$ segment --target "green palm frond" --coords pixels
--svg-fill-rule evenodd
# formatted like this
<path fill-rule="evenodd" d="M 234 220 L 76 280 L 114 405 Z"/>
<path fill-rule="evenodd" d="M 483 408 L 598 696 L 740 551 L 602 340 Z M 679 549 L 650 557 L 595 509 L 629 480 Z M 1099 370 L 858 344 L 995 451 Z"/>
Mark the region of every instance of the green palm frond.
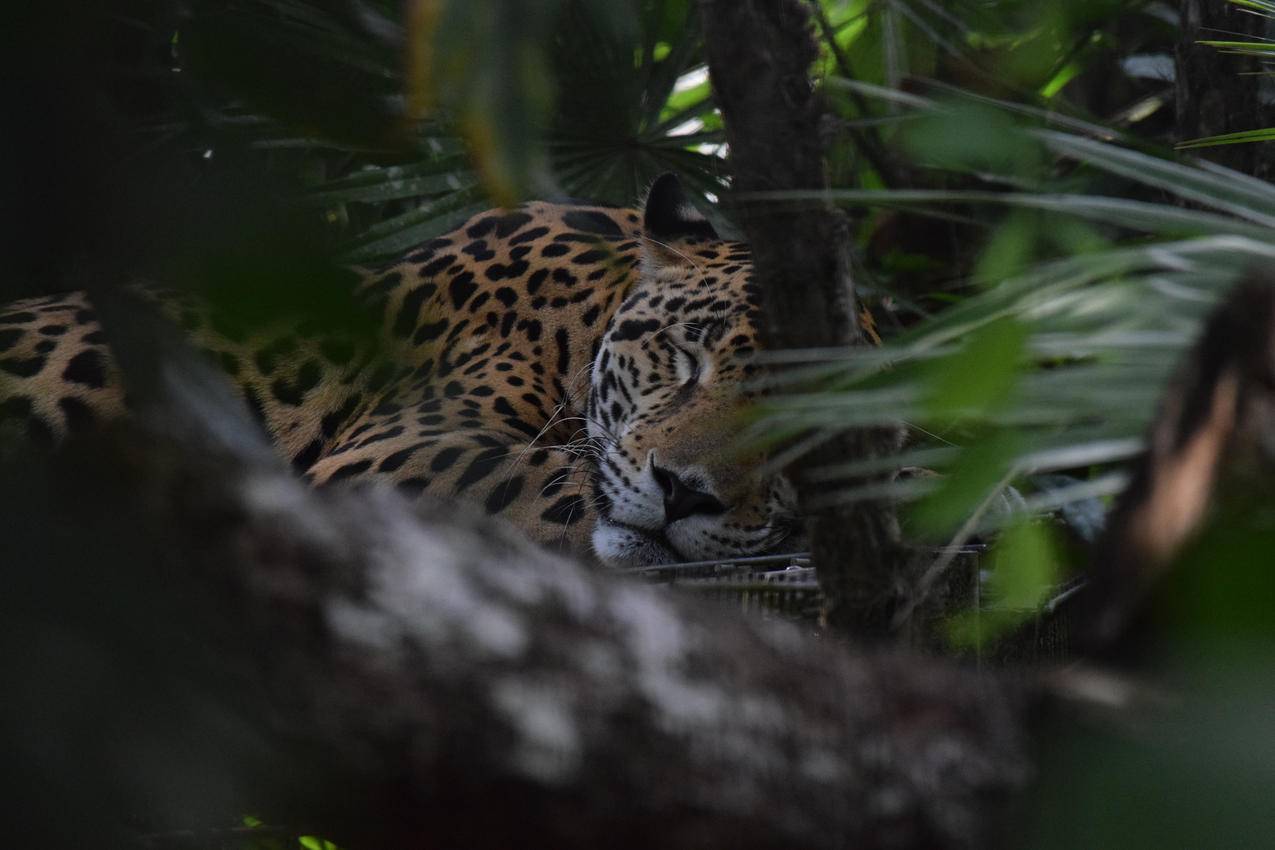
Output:
<path fill-rule="evenodd" d="M 831 500 L 851 501 L 888 495 L 921 502 L 916 516 L 939 518 L 918 530 L 947 535 L 997 491 L 1037 473 L 1082 470 L 1074 486 L 1028 496 L 1028 509 L 1047 510 L 1072 500 L 1112 494 L 1124 485 L 1118 465 L 1139 451 L 1143 433 L 1171 370 L 1194 338 L 1199 322 L 1228 286 L 1250 268 L 1269 266 L 1275 259 L 1275 187 L 1216 165 L 1173 161 L 1074 133 L 1032 127 L 1017 132 L 1068 167 L 1140 188 L 1146 199 L 1100 195 L 1089 191 L 850 191 L 768 194 L 767 201 L 781 203 L 828 201 L 859 206 L 993 206 L 1029 209 L 1047 215 L 1044 225 L 1076 216 L 1100 225 L 1106 247 L 1033 264 L 1006 279 L 971 281 L 972 295 L 896 336 L 880 349 L 862 352 L 786 352 L 776 359 L 778 388 L 756 425 L 756 435 L 783 438 L 905 422 L 915 438 L 893 461 L 895 468 L 920 464 L 949 473 L 948 477 L 866 485 L 853 483 L 889 468 L 890 461 L 856 462 L 820 471 Z M 943 511 L 926 510 L 941 501 Z"/>
<path fill-rule="evenodd" d="M 1270 0 L 1227 0 L 1232 4 L 1243 8 L 1250 11 L 1270 17 L 1275 17 L 1275 2 L 1270 2 Z"/>
<path fill-rule="evenodd" d="M 632 203 L 658 174 L 677 170 L 690 188 L 712 194 L 721 193 L 724 166 L 719 153 L 725 137 L 709 91 L 696 6 L 683 0 L 652 0 L 635 4 L 636 26 L 629 29 L 598 26 L 585 9 L 570 6 L 554 52 L 554 69 L 564 91 L 571 92 L 560 104 L 547 138 L 554 177 L 566 194 L 619 204 Z"/>
<path fill-rule="evenodd" d="M 1189 150 L 1224 145 L 1271 141 L 1275 139 L 1275 128 L 1262 128 L 1251 130 L 1241 131 L 1179 142 L 1175 147 L 1179 150 Z"/>
<path fill-rule="evenodd" d="M 197 1 L 156 37 L 170 43 L 174 67 L 164 80 L 174 90 L 173 108 L 151 117 L 143 143 L 222 160 L 233 150 L 250 151 L 301 188 L 296 199 L 324 221 L 348 260 L 380 261 L 444 231 L 477 209 L 530 196 L 570 196 L 619 204 L 632 203 L 659 173 L 678 170 L 707 207 L 723 187 L 722 128 L 709 93 L 695 5 L 687 0 L 559 0 L 538 4 L 447 1 L 434 19 L 397 21 L 374 2 L 328 5 L 317 0 L 253 0 L 230 4 Z M 412 69 L 412 43 L 431 45 L 431 61 Z M 431 103 L 428 115 L 412 114 L 416 101 Z"/>

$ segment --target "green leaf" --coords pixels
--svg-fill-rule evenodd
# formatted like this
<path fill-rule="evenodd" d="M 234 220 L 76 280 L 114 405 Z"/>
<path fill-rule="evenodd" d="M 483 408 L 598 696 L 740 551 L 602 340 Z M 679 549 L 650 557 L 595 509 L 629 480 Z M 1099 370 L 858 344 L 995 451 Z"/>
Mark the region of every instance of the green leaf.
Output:
<path fill-rule="evenodd" d="M 981 254 L 975 272 L 975 279 L 988 283 L 1003 280 L 1023 270 L 1034 257 L 1039 228 L 1037 218 L 1020 210 L 1009 214 L 997 228 Z"/>
<path fill-rule="evenodd" d="M 1021 436 L 1008 431 L 1003 431 L 974 440 L 964 448 L 955 464 L 936 490 L 915 504 L 907 516 L 917 532 L 927 537 L 945 537 L 976 512 L 985 513 L 1014 478 L 1014 461 L 1022 446 Z"/>
<path fill-rule="evenodd" d="M 481 189 L 475 185 L 430 201 L 413 210 L 382 222 L 366 230 L 364 234 L 346 249 L 347 259 L 352 262 L 361 262 L 378 258 L 394 257 L 428 239 L 445 232 L 474 214 L 488 208 Z"/>
<path fill-rule="evenodd" d="M 1221 40 L 1198 40 L 1199 44 L 1216 48 L 1229 52 L 1249 53 L 1259 55 L 1269 55 L 1275 52 L 1275 44 L 1269 42 L 1255 41 Z"/>
<path fill-rule="evenodd" d="M 303 197 L 306 202 L 322 205 L 332 205 L 354 201 L 375 202 L 456 191 L 475 184 L 473 173 L 467 167 L 468 159 L 461 154 L 399 166 L 373 167 L 341 179 L 330 181 L 319 186 Z"/>
<path fill-rule="evenodd" d="M 1275 2 L 1270 2 L 1270 0 L 1227 0 L 1232 4 L 1250 10 L 1267 17 L 1275 15 Z"/>
<path fill-rule="evenodd" d="M 1275 128 L 1261 128 L 1206 137 L 1180 142 L 1174 146 L 1179 150 L 1185 150 L 1233 144 L 1238 144 L 1260 142 L 1275 140 Z"/>
<path fill-rule="evenodd" d="M 1039 264 L 931 317 L 878 350 L 786 352 L 776 358 L 785 364 L 755 426 L 760 431 L 832 433 L 854 427 L 914 425 L 911 452 L 941 446 L 933 455 L 894 457 L 895 467 L 914 463 L 950 473 L 933 493 L 933 484 L 872 493 L 860 487 L 840 489 L 834 498 L 846 501 L 869 497 L 926 498 L 920 523 L 928 533 L 945 534 L 984 506 L 987 494 L 1016 474 L 1118 463 L 1135 454 L 1169 373 L 1181 351 L 1192 342 L 1201 315 L 1246 267 L 1275 262 L 1275 244 L 1223 236 L 1111 249 Z M 1027 329 L 1013 395 L 1000 404 L 945 407 L 940 417 L 930 405 L 940 364 L 952 358 L 969 357 L 967 342 L 1006 322 Z M 1044 511 L 1057 508 L 1062 498 L 1082 499 L 1111 493 L 1121 482 L 1097 469 L 1093 492 L 1082 486 L 1031 504 Z M 825 471 L 824 481 L 844 480 L 869 473 L 852 465 Z M 890 470 L 888 459 L 874 464 L 871 474 Z M 960 368 L 950 366 L 952 375 L 965 379 Z M 811 381 L 824 389 L 812 393 Z"/>
<path fill-rule="evenodd" d="M 1040 159 L 1039 146 L 1015 129 L 1012 117 L 1004 111 L 981 104 L 959 104 L 931 111 L 907 125 L 902 137 L 905 147 L 922 162 L 953 170 L 989 171 L 1001 174 L 1025 174 L 1036 170 Z"/>
<path fill-rule="evenodd" d="M 1024 520 L 1006 530 L 997 541 L 990 559 L 991 572 L 988 587 L 994 606 L 1031 612 L 1036 610 L 1062 576 L 1060 548 L 1053 529 L 1045 524 L 1029 520 Z"/>
<path fill-rule="evenodd" d="M 884 190 L 874 191 L 852 190 L 800 191 L 753 192 L 746 199 L 776 201 L 828 201 L 856 206 L 909 207 L 931 204 L 990 204 L 1061 213 L 1129 229 L 1175 236 L 1213 234 L 1240 235 L 1255 239 L 1265 239 L 1271 236 L 1271 230 L 1224 216 L 1162 204 L 1097 195 L 1020 193 L 947 190 Z"/>
<path fill-rule="evenodd" d="M 1177 163 L 1121 147 L 1055 131 L 1040 130 L 1033 133 L 1051 149 L 1104 170 L 1202 204 L 1234 214 L 1269 227 L 1275 227 L 1275 187 L 1265 182 L 1219 166 L 1203 163 L 1195 166 Z"/>
<path fill-rule="evenodd" d="M 298 838 L 298 845 L 306 850 L 342 850 L 336 844 L 316 836 L 302 836 Z"/>
<path fill-rule="evenodd" d="M 985 595 L 990 601 L 982 609 L 963 612 L 952 618 L 948 623 L 949 639 L 958 647 L 981 647 L 993 641 L 1034 615 L 1063 576 L 1061 548 L 1052 527 L 1026 518 L 1013 525 L 1002 533 L 986 563 L 990 568 Z"/>
<path fill-rule="evenodd" d="M 960 414 L 984 414 L 1007 400 L 1020 371 L 1028 331 L 1025 325 L 1013 318 L 1006 317 L 981 328 L 969 338 L 960 352 L 936 362 L 931 367 L 930 390 L 927 406 L 931 418 L 941 419 Z"/>

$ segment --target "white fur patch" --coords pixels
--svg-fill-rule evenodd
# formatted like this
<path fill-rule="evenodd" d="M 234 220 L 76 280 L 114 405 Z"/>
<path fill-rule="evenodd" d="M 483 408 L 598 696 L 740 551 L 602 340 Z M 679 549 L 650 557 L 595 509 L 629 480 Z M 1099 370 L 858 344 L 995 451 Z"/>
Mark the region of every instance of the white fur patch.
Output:
<path fill-rule="evenodd" d="M 660 542 L 635 529 L 609 522 L 599 517 L 592 534 L 592 544 L 595 553 L 601 561 L 609 566 L 623 567 L 628 566 L 642 566 L 678 562 L 680 558 Z"/>

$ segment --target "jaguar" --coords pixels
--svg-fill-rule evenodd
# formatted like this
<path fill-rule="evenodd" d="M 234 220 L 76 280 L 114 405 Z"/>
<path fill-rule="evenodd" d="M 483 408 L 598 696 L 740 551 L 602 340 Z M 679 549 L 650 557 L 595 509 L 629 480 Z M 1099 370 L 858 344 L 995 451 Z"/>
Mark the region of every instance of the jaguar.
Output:
<path fill-rule="evenodd" d="M 654 181 L 640 209 L 541 202 L 483 213 L 384 266 L 356 269 L 355 300 L 372 317 L 374 342 L 289 319 L 245 329 L 186 291 L 141 290 L 222 368 L 282 454 L 315 486 L 381 482 L 414 499 L 457 498 L 508 519 L 541 544 L 562 547 L 617 566 L 728 558 L 776 551 L 791 543 L 798 525 L 793 489 L 785 478 L 768 470 L 759 451 L 741 451 L 735 438 L 753 393 L 762 309 L 747 246 L 723 239 L 689 201 L 677 177 L 668 174 Z M 90 294 L 71 292 L 13 302 L 0 312 L 0 440 L 55 444 L 66 435 L 127 414 L 121 374 Z"/>

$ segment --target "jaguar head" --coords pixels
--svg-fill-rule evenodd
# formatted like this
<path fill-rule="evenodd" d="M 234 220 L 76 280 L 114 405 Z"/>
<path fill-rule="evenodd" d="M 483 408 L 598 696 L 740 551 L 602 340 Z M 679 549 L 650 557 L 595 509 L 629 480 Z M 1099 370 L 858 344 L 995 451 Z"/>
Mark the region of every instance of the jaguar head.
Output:
<path fill-rule="evenodd" d="M 600 507 L 592 545 L 605 564 L 638 565 L 739 557 L 784 550 L 797 525 L 794 490 L 788 480 L 764 468 L 764 456 L 739 446 L 744 414 L 755 395 L 748 385 L 759 343 L 760 292 L 752 280 L 752 261 L 745 245 L 723 241 L 688 202 L 676 178 L 666 174 L 651 187 L 644 210 L 643 252 L 639 275 L 609 323 L 594 361 L 589 398 L 589 432 L 599 452 L 596 486 Z"/>

